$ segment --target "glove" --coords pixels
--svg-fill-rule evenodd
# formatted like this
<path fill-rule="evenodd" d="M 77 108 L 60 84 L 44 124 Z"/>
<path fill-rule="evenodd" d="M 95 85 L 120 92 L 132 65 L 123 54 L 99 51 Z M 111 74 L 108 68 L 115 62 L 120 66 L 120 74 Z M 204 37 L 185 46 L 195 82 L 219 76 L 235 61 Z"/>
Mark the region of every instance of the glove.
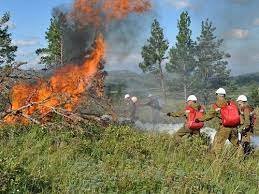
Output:
<path fill-rule="evenodd" d="M 201 121 L 199 119 L 195 119 L 195 122 L 198 123 Z"/>
<path fill-rule="evenodd" d="M 244 133 L 247 133 L 251 130 L 250 127 L 245 127 L 243 130 Z"/>
<path fill-rule="evenodd" d="M 171 116 L 171 113 L 170 112 L 165 115 L 170 116 Z"/>

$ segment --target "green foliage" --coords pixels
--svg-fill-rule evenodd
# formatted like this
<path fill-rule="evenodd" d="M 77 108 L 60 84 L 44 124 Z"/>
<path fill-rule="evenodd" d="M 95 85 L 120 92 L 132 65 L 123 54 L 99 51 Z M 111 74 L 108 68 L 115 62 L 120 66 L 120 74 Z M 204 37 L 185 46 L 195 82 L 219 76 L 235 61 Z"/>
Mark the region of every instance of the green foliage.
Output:
<path fill-rule="evenodd" d="M 59 128 L 55 130 L 49 130 L 43 129 L 39 126 L 9 126 L 0 128 L 0 142 L 3 146 L 0 151 L 0 192 L 43 193 L 124 193 L 239 193 L 255 193 L 258 188 L 258 164 L 256 158 L 250 157 L 245 161 L 241 161 L 233 155 L 233 151 L 227 148 L 218 160 L 207 154 L 207 138 L 185 139 L 180 145 L 168 134 L 153 134 L 141 132 L 126 126 L 113 126 L 103 129 L 93 126 L 85 126 L 85 131 L 79 132 L 63 127 L 60 122 Z"/>
<path fill-rule="evenodd" d="M 210 90 L 213 90 L 219 87 L 223 87 L 230 84 L 229 80 L 230 70 L 227 69 L 228 62 L 224 59 L 230 57 L 230 55 L 222 51 L 221 48 L 223 43 L 223 39 L 217 39 L 214 34 L 216 29 L 208 19 L 202 22 L 201 34 L 197 39 L 198 42 L 196 48 L 196 53 L 198 64 L 197 62 L 196 76 L 198 81 L 195 86 L 196 89 L 200 91 L 202 97 L 207 104 L 209 95 L 208 94 Z"/>
<path fill-rule="evenodd" d="M 185 96 L 185 100 L 186 99 L 187 93 L 188 88 L 191 86 L 190 84 L 193 77 L 192 75 L 195 68 L 194 51 L 194 45 L 195 45 L 191 38 L 192 32 L 190 29 L 191 20 L 189 15 L 188 12 L 182 12 L 180 16 L 180 20 L 178 22 L 178 29 L 179 31 L 177 37 L 176 36 L 177 41 L 175 45 L 170 49 L 169 54 L 170 59 L 166 66 L 167 71 L 172 72 L 174 72 L 180 75 L 178 79 L 178 83 L 181 83 L 181 87 L 183 88 Z"/>
<path fill-rule="evenodd" d="M 160 68 L 159 66 L 165 58 L 165 55 L 168 48 L 169 43 L 168 42 L 164 37 L 163 30 L 160 26 L 159 22 L 155 19 L 154 21 L 151 28 L 151 37 L 147 40 L 148 44 L 144 46 L 143 45 L 142 51 L 141 53 L 144 61 L 141 63 L 139 65 L 143 72 L 152 72 L 156 74 L 160 73 Z"/>
<path fill-rule="evenodd" d="M 46 48 L 41 48 L 36 50 L 36 54 L 41 56 L 41 60 L 40 63 L 45 64 L 49 67 L 58 66 L 63 65 L 64 61 L 63 57 L 64 53 L 63 48 L 63 38 L 62 19 L 62 15 L 56 15 L 58 16 L 53 16 L 51 19 L 50 27 L 49 27 L 45 37 L 48 43 L 48 47 Z"/>
<path fill-rule="evenodd" d="M 12 44 L 12 40 L 11 35 L 12 34 L 8 33 L 9 28 L 7 24 L 10 19 L 10 15 L 9 13 L 5 13 L 0 19 L 0 65 L 4 64 L 5 65 L 10 65 L 15 59 L 15 53 L 17 50 L 17 46 L 15 46 Z"/>
<path fill-rule="evenodd" d="M 119 82 L 117 83 L 107 83 L 105 87 L 105 92 L 107 96 L 111 99 L 116 102 L 119 102 L 122 98 L 123 100 L 123 95 L 125 94 L 126 86 L 127 85 L 123 82 Z"/>
<path fill-rule="evenodd" d="M 229 92 L 233 93 L 237 91 L 238 91 L 238 86 L 235 81 L 232 80 L 231 79 L 227 85 L 227 88 Z"/>
<path fill-rule="evenodd" d="M 164 80 L 164 75 L 163 71 L 162 62 L 167 58 L 166 56 L 166 52 L 169 46 L 168 42 L 164 37 L 163 29 L 160 26 L 159 22 L 155 19 L 151 27 L 151 37 L 147 40 L 147 44 L 143 46 L 141 54 L 142 54 L 143 62 L 140 63 L 139 66 L 143 71 L 144 72 L 150 72 L 157 76 L 161 83 L 160 83 L 163 93 L 165 99 L 166 97 L 166 92 Z"/>
<path fill-rule="evenodd" d="M 252 85 L 259 84 L 259 73 L 252 73 L 250 74 L 238 75 L 238 76 L 231 78 L 240 86 L 248 86 Z"/>
<path fill-rule="evenodd" d="M 254 106 L 259 106 L 259 87 L 257 86 L 256 86 L 252 87 L 252 88 L 249 95 L 250 99 L 250 103 Z"/>

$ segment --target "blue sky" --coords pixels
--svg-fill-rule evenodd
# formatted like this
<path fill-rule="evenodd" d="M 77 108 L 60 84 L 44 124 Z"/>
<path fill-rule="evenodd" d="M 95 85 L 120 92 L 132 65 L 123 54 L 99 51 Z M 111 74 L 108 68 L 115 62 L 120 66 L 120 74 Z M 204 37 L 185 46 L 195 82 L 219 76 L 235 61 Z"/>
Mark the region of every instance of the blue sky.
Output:
<path fill-rule="evenodd" d="M 165 31 L 165 35 L 169 40 L 171 45 L 175 43 L 175 37 L 177 33 L 177 19 L 182 11 L 188 10 L 191 16 L 193 36 L 194 40 L 198 36 L 202 20 L 209 18 L 217 28 L 217 35 L 225 40 L 224 49 L 228 51 L 232 56 L 229 66 L 232 70 L 233 74 L 238 74 L 259 71 L 259 12 L 257 11 L 259 4 L 259 0 L 170 0 L 154 0 L 154 2 L 152 18 L 157 18 L 160 22 Z M 49 22 L 51 16 L 52 8 L 64 4 L 70 4 L 73 0 L 0 0 L 0 12 L 1 16 L 5 11 L 10 11 L 12 19 L 10 25 L 14 41 L 19 47 L 17 60 L 25 60 L 29 62 L 28 66 L 35 67 L 38 59 L 34 53 L 37 48 L 44 47 L 46 43 L 44 38 L 46 29 L 48 28 Z M 107 69 L 125 69 L 136 70 L 140 59 L 140 46 L 144 44 L 144 39 L 138 43 L 138 47 L 130 51 L 129 57 L 118 64 L 118 59 L 115 55 L 107 57 Z M 144 37 L 148 38 L 150 23 L 143 33 Z M 151 19 L 146 22 L 151 22 Z"/>

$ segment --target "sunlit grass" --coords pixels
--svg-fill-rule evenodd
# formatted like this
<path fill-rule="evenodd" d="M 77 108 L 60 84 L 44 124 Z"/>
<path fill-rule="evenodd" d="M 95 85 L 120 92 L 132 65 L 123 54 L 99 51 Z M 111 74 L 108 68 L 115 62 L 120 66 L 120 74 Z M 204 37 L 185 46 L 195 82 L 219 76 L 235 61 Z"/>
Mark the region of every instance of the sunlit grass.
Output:
<path fill-rule="evenodd" d="M 245 160 L 236 156 L 231 148 L 225 150 L 220 157 L 216 158 L 208 153 L 208 147 L 206 138 L 185 139 L 179 144 L 169 134 L 144 133 L 126 126 L 113 126 L 103 129 L 93 126 L 85 126 L 85 132 L 71 131 L 69 128 L 49 131 L 38 126 L 16 127 L 5 127 L 0 130 L 1 145 L 0 154 L 0 192 L 16 192 L 73 193 L 112 192 L 124 193 L 126 192 L 139 193 L 143 192 L 164 193 L 257 193 L 258 189 L 259 173 L 258 156 L 254 155 Z"/>

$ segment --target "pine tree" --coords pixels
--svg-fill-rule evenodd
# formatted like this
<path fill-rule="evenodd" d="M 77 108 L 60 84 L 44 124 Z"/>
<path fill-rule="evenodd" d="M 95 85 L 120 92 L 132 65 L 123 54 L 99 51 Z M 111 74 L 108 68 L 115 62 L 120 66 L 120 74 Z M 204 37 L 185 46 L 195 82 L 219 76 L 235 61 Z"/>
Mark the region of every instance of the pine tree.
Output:
<path fill-rule="evenodd" d="M 59 14 L 61 15 L 56 15 L 52 17 L 50 23 L 50 27 L 49 27 L 45 37 L 48 43 L 48 44 L 47 48 L 41 48 L 36 50 L 36 54 L 41 56 L 41 60 L 40 62 L 50 68 L 52 67 L 56 67 L 64 65 L 64 45 L 63 26 L 62 20 L 64 16 L 65 15 Z"/>
<path fill-rule="evenodd" d="M 140 63 L 139 66 L 143 71 L 144 73 L 146 72 L 150 72 L 154 74 L 160 81 L 160 83 L 163 95 L 166 100 L 166 91 L 164 78 L 164 74 L 162 64 L 163 62 L 166 58 L 166 52 L 169 46 L 169 42 L 165 39 L 164 35 L 163 30 L 160 26 L 159 22 L 156 20 L 152 23 L 151 32 L 151 37 L 147 40 L 147 44 L 143 46 L 141 54 L 142 54 L 143 62 Z"/>
<path fill-rule="evenodd" d="M 191 38 L 192 32 L 190 29 L 191 20 L 189 14 L 188 16 L 188 12 L 182 12 L 180 16 L 180 20 L 178 20 L 178 27 L 179 31 L 177 37 L 176 36 L 177 41 L 175 45 L 170 49 L 169 54 L 169 63 L 167 63 L 166 67 L 167 71 L 176 73 L 179 75 L 178 82 L 181 86 L 183 89 L 185 101 L 187 98 L 188 90 L 191 86 L 192 81 L 192 74 L 195 68 L 195 62 L 193 53 L 194 51 L 194 43 Z"/>
<path fill-rule="evenodd" d="M 7 24 L 7 23 L 10 19 L 10 15 L 9 13 L 5 13 L 0 19 L 0 65 L 11 65 L 14 61 L 16 56 L 15 53 L 17 50 L 17 46 L 12 45 L 12 41 L 11 34 L 8 32 L 9 28 Z"/>
<path fill-rule="evenodd" d="M 202 22 L 202 27 L 200 36 L 197 39 L 196 56 L 198 60 L 196 72 L 196 76 L 200 79 L 196 86 L 198 91 L 200 91 L 201 95 L 203 98 L 205 103 L 207 103 L 209 99 L 208 93 L 211 93 L 210 90 L 213 90 L 219 87 L 224 87 L 230 83 L 229 78 L 230 74 L 230 70 L 227 69 L 227 65 L 228 63 L 225 59 L 231 56 L 220 49 L 223 43 L 223 39 L 218 39 L 214 34 L 216 29 L 208 19 Z"/>

